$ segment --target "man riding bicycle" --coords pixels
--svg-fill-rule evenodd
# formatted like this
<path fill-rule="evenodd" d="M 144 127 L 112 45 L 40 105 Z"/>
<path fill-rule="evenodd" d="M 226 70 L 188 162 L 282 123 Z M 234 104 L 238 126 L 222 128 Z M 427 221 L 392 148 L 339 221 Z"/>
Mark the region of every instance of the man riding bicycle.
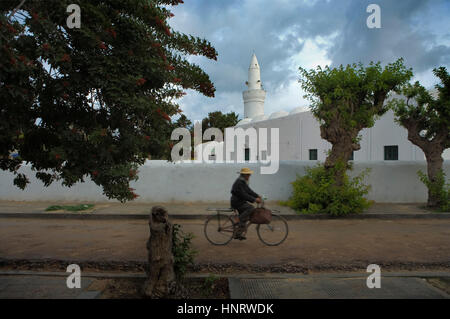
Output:
<path fill-rule="evenodd" d="M 239 211 L 239 224 L 236 232 L 234 238 L 242 240 L 247 239 L 242 235 L 245 230 L 245 226 L 246 222 L 250 219 L 252 213 L 255 207 L 249 203 L 261 203 L 262 200 L 260 196 L 249 188 L 249 181 L 250 175 L 254 172 L 249 168 L 242 168 L 240 172 L 240 176 L 236 180 L 233 185 L 231 191 L 231 207 Z"/>

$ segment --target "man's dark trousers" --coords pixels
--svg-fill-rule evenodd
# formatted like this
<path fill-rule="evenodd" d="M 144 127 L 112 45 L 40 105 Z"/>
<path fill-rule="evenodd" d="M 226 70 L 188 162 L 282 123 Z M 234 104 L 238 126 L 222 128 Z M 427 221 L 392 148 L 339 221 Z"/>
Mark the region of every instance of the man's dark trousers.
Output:
<path fill-rule="evenodd" d="M 239 217 L 240 223 L 242 226 L 250 219 L 252 213 L 255 208 L 254 206 L 248 203 L 243 203 L 245 204 L 240 205 L 237 209 L 239 213 Z"/>

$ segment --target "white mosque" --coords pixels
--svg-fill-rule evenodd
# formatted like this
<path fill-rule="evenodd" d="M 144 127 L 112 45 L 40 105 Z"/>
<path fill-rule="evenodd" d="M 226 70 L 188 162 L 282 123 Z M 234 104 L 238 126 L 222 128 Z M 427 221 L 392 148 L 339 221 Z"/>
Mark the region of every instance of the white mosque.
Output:
<path fill-rule="evenodd" d="M 260 74 L 260 66 L 255 54 L 253 54 L 248 72 L 247 90 L 243 92 L 244 108 L 244 118 L 235 126 L 245 129 L 252 127 L 256 129 L 263 128 L 269 129 L 274 128 L 279 128 L 279 160 L 324 161 L 326 157 L 327 152 L 331 147 L 330 143 L 320 137 L 320 124 L 306 107 L 299 107 L 289 111 L 280 110 L 269 115 L 264 114 L 264 105 L 266 94 L 262 86 Z M 361 139 L 360 143 L 361 149 L 354 152 L 351 160 L 358 161 L 425 161 L 424 152 L 407 139 L 407 130 L 394 121 L 393 111 L 389 111 L 376 121 L 374 127 L 363 129 L 360 133 Z M 245 159 L 249 160 L 252 150 L 245 144 Z M 224 145 L 220 143 L 211 149 L 210 160 L 215 157 L 215 149 Z M 444 159 L 450 159 L 450 148 L 443 153 Z M 196 154 L 202 148 L 196 149 Z"/>

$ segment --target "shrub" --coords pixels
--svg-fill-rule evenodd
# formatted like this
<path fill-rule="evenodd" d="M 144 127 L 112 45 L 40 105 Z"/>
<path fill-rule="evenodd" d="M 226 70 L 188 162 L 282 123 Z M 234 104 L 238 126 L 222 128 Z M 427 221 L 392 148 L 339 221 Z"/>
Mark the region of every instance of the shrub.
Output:
<path fill-rule="evenodd" d="M 206 278 L 205 278 L 204 282 L 202 286 L 202 287 L 204 291 L 204 295 L 207 296 L 211 295 L 214 290 L 216 283 L 219 278 L 213 274 L 211 274 Z"/>
<path fill-rule="evenodd" d="M 174 258 L 174 269 L 177 279 L 182 279 L 184 276 L 189 266 L 193 265 L 195 256 L 197 252 L 192 248 L 192 240 L 195 236 L 191 233 L 185 234 L 181 229 L 181 225 L 175 223 L 173 226 L 172 241 L 173 239 L 172 251 Z"/>
<path fill-rule="evenodd" d="M 438 208 L 440 211 L 447 212 L 450 210 L 450 184 L 446 184 L 445 179 L 445 172 L 441 169 L 437 175 L 434 183 L 431 182 L 426 174 L 419 170 L 417 173 L 421 181 L 425 184 L 428 189 L 435 197 L 439 198 L 440 205 Z"/>
<path fill-rule="evenodd" d="M 326 170 L 321 163 L 318 166 L 306 169 L 306 175 L 302 176 L 297 175 L 297 179 L 292 183 L 293 187 L 293 193 L 290 199 L 282 204 L 284 204 L 302 213 L 324 213 L 336 216 L 340 216 L 355 213 L 360 213 L 371 205 L 372 202 L 363 197 L 368 194 L 370 187 L 362 183 L 369 170 L 367 169 L 357 176 L 353 178 L 349 178 L 342 165 L 338 165 L 334 168 Z M 341 168 L 343 171 L 344 177 L 341 185 L 336 185 L 335 178 L 335 172 Z"/>

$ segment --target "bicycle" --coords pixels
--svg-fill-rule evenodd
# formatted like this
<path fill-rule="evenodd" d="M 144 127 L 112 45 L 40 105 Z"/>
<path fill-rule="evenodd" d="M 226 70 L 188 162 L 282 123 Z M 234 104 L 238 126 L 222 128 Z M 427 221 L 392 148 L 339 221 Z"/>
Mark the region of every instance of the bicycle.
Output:
<path fill-rule="evenodd" d="M 204 227 L 204 233 L 207 240 L 214 245 L 226 245 L 233 239 L 234 235 L 238 228 L 239 220 L 239 215 L 236 209 L 230 208 L 208 208 L 207 211 L 216 211 L 216 214 L 209 216 L 205 222 Z M 288 235 L 288 225 L 286 220 L 281 216 L 277 210 L 272 210 L 272 221 L 268 224 L 257 224 L 256 228 L 258 237 L 265 245 L 272 246 L 277 246 L 284 242 Z M 246 234 L 249 227 L 252 224 L 249 220 L 245 225 L 244 235 Z M 229 213 L 233 213 L 229 215 L 224 213 Z"/>

